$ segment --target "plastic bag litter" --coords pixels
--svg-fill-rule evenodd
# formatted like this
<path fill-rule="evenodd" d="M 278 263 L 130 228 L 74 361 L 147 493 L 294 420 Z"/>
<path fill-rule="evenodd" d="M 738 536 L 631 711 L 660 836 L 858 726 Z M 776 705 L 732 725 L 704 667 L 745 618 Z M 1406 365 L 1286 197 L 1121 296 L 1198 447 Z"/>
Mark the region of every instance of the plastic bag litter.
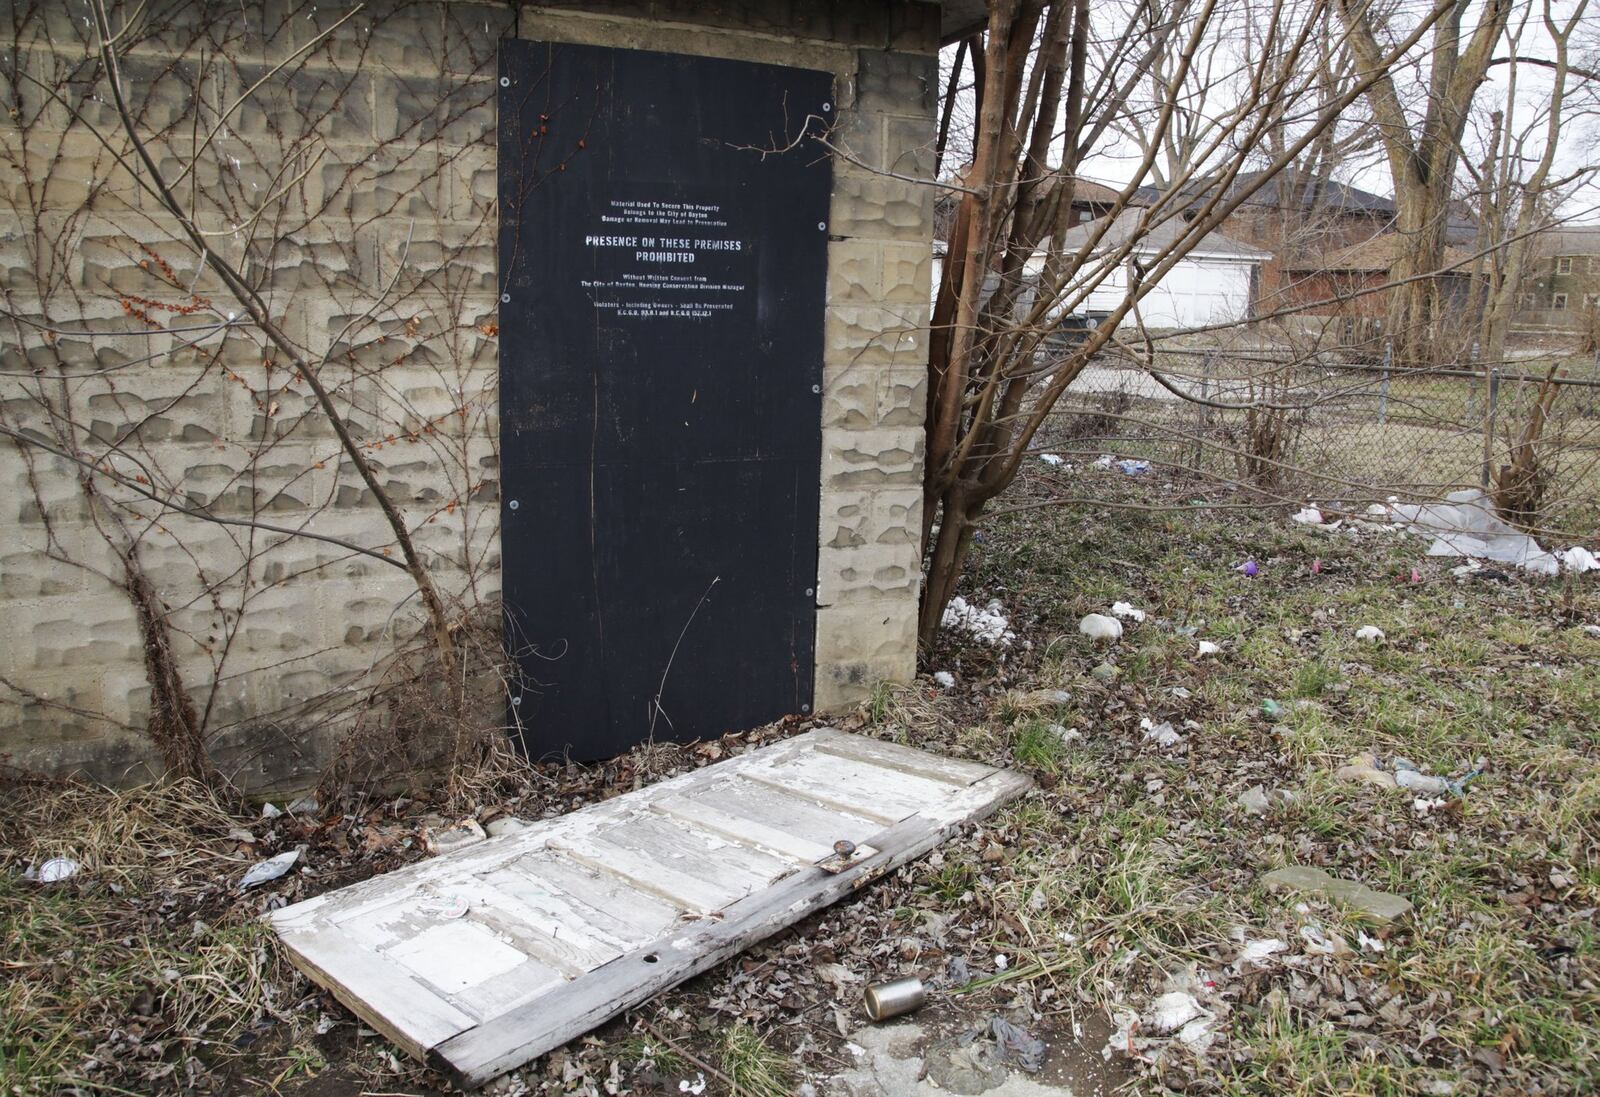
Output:
<path fill-rule="evenodd" d="M 1129 603 L 1118 601 L 1113 604 L 1111 612 L 1117 618 L 1132 620 L 1136 622 L 1143 622 L 1146 617 L 1145 611 L 1137 608 Z"/>
<path fill-rule="evenodd" d="M 1559 571 L 1561 562 L 1555 555 L 1543 549 L 1533 538 L 1500 519 L 1494 512 L 1493 503 L 1482 489 L 1472 488 L 1449 493 L 1441 503 L 1415 505 L 1394 503 L 1389 509 L 1397 522 L 1414 533 L 1435 535 L 1426 553 L 1431 556 L 1474 557 L 1508 563 L 1539 575 L 1554 575 Z"/>
<path fill-rule="evenodd" d="M 1582 546 L 1571 546 L 1561 557 L 1562 565 L 1566 571 L 1580 574 L 1594 570 L 1600 570 L 1600 560 L 1591 552 Z"/>
<path fill-rule="evenodd" d="M 239 884 L 242 890 L 280 878 L 290 870 L 300 857 L 300 850 L 294 849 L 257 863 L 249 869 Z"/>
<path fill-rule="evenodd" d="M 1045 1043 L 1018 1026 L 999 1016 L 995 1016 L 990 1019 L 989 1030 L 997 1044 L 998 1056 L 1003 1061 L 1011 1063 L 1030 1073 L 1038 1073 L 1042 1068 L 1047 1049 Z"/>

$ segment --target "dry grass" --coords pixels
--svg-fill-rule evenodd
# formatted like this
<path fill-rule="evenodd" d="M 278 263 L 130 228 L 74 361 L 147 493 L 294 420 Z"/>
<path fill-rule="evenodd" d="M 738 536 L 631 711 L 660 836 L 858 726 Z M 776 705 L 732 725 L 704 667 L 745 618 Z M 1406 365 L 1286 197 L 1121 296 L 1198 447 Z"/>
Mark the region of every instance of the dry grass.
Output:
<path fill-rule="evenodd" d="M 71 1092 L 152 1092 L 180 1087 L 247 1025 L 281 1011 L 282 966 L 274 942 L 251 913 L 232 906 L 228 889 L 243 863 L 225 851 L 228 829 L 236 823 L 211 795 L 189 782 L 117 793 L 75 784 L 53 784 L 9 779 L 0 826 L 0 939 L 7 941 L 0 984 L 0 1093 L 24 1095 Z M 78 874 L 60 884 L 38 885 L 20 879 L 22 868 L 66 856 L 82 865 Z"/>

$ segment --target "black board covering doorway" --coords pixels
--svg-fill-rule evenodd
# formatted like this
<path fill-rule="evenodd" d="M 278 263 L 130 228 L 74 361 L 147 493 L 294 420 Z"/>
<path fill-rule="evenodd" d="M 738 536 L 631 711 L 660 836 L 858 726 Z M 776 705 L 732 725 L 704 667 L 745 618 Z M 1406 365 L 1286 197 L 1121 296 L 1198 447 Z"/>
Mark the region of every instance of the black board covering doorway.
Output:
<path fill-rule="evenodd" d="M 814 664 L 823 328 L 831 167 L 822 147 L 807 137 L 832 121 L 832 74 L 761 64 L 610 48 L 507 40 L 501 45 L 499 105 L 501 530 L 506 642 L 518 665 L 510 711 L 529 756 L 607 757 L 650 739 L 683 741 L 758 725 L 811 707 Z"/>

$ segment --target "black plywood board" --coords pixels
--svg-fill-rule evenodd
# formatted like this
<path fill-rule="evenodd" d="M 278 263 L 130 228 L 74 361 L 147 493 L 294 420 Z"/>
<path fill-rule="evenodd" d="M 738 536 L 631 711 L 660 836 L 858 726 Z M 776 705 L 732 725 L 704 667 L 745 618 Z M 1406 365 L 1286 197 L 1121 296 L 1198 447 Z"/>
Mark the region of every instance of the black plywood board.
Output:
<path fill-rule="evenodd" d="M 511 713 L 530 756 L 610 757 L 647 739 L 688 741 L 810 710 L 813 682 L 824 307 L 831 166 L 814 135 L 832 121 L 832 75 L 784 67 L 632 50 L 508 40 L 501 44 L 499 118 L 502 566 L 508 645 L 519 668 Z"/>

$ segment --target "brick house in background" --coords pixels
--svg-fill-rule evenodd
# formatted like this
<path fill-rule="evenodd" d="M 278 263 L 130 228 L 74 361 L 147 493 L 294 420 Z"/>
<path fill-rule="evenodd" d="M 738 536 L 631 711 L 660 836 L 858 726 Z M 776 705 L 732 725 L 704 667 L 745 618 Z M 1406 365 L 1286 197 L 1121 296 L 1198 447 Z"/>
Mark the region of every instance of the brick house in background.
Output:
<path fill-rule="evenodd" d="M 1389 296 L 1381 290 L 1387 282 L 1402 238 L 1393 233 L 1385 233 L 1320 256 L 1304 251 L 1280 264 L 1278 296 L 1272 308 L 1296 307 L 1304 317 L 1335 317 L 1334 331 L 1341 346 L 1362 346 L 1380 342 Z M 1441 297 L 1450 311 L 1470 307 L 1473 252 L 1453 244 L 1446 249 L 1444 272 L 1437 277 Z"/>
<path fill-rule="evenodd" d="M 1600 226 L 1574 226 L 1548 229 L 1541 234 L 1537 254 L 1520 290 L 1515 321 L 1517 327 L 1582 332 L 1592 340 L 1598 332 L 1600 316 Z"/>

